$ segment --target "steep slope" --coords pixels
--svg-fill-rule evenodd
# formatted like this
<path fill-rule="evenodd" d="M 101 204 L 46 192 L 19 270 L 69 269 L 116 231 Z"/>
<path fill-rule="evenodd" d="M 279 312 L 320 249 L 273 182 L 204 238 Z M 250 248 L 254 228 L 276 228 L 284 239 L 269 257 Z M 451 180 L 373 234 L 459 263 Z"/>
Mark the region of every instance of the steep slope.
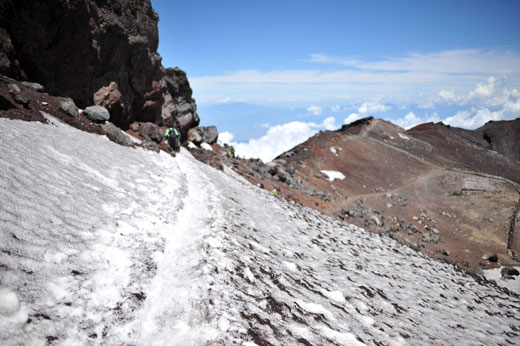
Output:
<path fill-rule="evenodd" d="M 501 143 L 504 152 L 514 151 L 515 121 L 511 122 L 488 124 L 486 128 L 473 131 L 447 127 L 441 124 L 424 124 L 407 131 L 389 122 L 379 119 L 368 118 L 343 126 L 340 130 L 321 132 L 266 165 L 254 160 L 223 159 L 224 161 L 256 185 L 261 182 L 270 190 L 274 188 L 287 198 L 378 233 L 383 233 L 429 255 L 449 261 L 478 272 L 483 268 L 491 268 L 498 265 L 485 259 L 496 253 L 501 265 L 518 265 L 520 223 L 516 222 L 520 193 L 520 162 L 489 148 L 481 134 L 494 128 L 494 138 L 505 138 Z"/>
<path fill-rule="evenodd" d="M 222 172 L 197 162 L 186 151 L 177 157 L 119 146 L 102 137 L 79 131 L 52 119 L 52 124 L 32 123 L 0 118 L 1 175 L 0 242 L 0 340 L 3 345 L 73 344 L 172 345 L 236 344 L 259 345 L 333 344 L 428 345 L 519 344 L 520 299 L 518 295 L 467 275 L 451 266 L 424 256 L 386 237 L 381 237 L 284 200 L 253 186 L 228 169 Z"/>

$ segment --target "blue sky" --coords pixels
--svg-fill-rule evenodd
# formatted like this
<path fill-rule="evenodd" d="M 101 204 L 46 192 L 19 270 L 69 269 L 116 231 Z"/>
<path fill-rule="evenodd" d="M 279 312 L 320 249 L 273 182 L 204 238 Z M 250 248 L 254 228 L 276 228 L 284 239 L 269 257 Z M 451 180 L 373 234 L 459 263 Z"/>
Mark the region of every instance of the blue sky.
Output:
<path fill-rule="evenodd" d="M 260 157 L 266 162 L 320 130 L 338 128 L 343 124 L 369 115 L 390 120 L 405 128 L 427 121 L 439 121 L 466 128 L 475 128 L 490 120 L 512 119 L 520 116 L 520 1 L 224 1 L 180 1 L 152 0 L 153 7 L 159 13 L 159 51 L 166 67 L 178 66 L 187 72 L 199 110 L 203 125 L 216 124 L 221 134 L 220 138 L 233 143 L 240 155 Z"/>

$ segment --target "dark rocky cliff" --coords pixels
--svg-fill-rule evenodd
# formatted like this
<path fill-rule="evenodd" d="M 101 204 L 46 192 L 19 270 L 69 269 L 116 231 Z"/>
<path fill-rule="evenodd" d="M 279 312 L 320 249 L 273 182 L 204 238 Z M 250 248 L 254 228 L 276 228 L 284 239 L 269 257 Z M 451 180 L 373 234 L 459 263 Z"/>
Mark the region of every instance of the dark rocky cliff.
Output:
<path fill-rule="evenodd" d="M 30 80 L 42 84 L 50 94 L 71 97 L 81 109 L 94 103 L 104 105 L 111 113 L 111 122 L 125 129 L 134 121 L 171 125 L 179 116 L 186 132 L 191 127 L 198 125 L 198 117 L 187 78 L 183 73 L 166 73 L 161 63 L 161 56 L 157 53 L 158 39 L 157 25 L 159 18 L 148 0 L 0 0 L 0 73 L 19 80 Z M 179 85 L 177 94 L 171 95 L 171 85 Z"/>

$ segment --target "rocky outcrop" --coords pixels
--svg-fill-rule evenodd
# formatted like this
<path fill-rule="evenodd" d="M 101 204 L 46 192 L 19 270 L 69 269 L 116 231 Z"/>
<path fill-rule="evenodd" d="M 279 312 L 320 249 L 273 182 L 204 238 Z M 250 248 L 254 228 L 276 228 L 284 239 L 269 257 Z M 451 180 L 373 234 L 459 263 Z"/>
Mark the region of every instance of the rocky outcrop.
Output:
<path fill-rule="evenodd" d="M 207 127 L 202 126 L 198 127 L 192 128 L 188 131 L 188 141 L 190 141 L 197 145 L 199 145 L 204 142 L 209 144 L 213 144 L 217 142 L 218 136 L 218 129 L 214 126 L 209 126 Z"/>
<path fill-rule="evenodd" d="M 192 97 L 192 90 L 190 86 L 185 72 L 177 68 L 167 68 L 164 80 L 166 87 L 164 95 L 164 103 L 162 106 L 162 120 L 166 126 L 175 126 L 179 128 L 181 133 L 181 141 L 187 140 L 189 129 L 198 126 L 200 119 L 197 113 L 195 101 Z"/>
<path fill-rule="evenodd" d="M 110 113 L 110 121 L 125 130 L 134 121 L 170 126 L 179 125 L 184 139 L 190 128 L 198 125 L 199 119 L 186 74 L 178 68 L 164 70 L 158 50 L 158 15 L 152 8 L 150 0 L 109 0 L 105 1 L 89 0 L 6 0 L 0 2 L 0 73 L 19 80 L 29 80 L 42 84 L 51 95 L 70 97 L 80 109 L 94 105 L 104 106 Z"/>

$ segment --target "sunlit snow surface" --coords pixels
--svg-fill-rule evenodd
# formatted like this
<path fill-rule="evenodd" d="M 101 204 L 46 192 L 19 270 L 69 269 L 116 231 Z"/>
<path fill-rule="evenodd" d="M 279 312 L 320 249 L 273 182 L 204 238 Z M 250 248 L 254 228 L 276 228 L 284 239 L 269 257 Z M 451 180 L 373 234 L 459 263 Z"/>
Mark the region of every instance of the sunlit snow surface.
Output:
<path fill-rule="evenodd" d="M 121 147 L 99 136 L 78 131 L 65 125 L 44 125 L 0 118 L 0 229 L 0 344 L 5 345 L 239 345 L 506 345 L 520 344 L 520 298 L 488 283 L 480 283 L 450 266 L 425 257 L 387 238 L 383 238 L 285 201 L 246 182 L 230 171 L 221 172 L 197 162 L 184 150 L 175 159 L 165 154 Z"/>

